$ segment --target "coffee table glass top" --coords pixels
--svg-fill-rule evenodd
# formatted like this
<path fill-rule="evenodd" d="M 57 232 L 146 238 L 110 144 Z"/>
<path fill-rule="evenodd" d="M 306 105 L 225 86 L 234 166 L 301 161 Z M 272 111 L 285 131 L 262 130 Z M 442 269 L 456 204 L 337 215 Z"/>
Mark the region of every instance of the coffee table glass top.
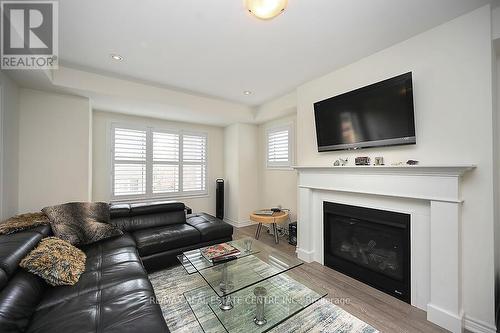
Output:
<path fill-rule="evenodd" d="M 230 333 L 237 332 L 265 332 L 283 322 L 327 295 L 326 291 L 314 285 L 292 272 L 287 272 L 270 278 L 253 285 L 249 286 L 230 295 L 234 307 L 227 312 L 220 309 L 220 301 L 211 288 L 206 286 L 184 293 L 186 299 L 201 326 L 205 332 L 221 332 L 220 326 L 223 326 L 224 330 Z M 263 310 L 264 324 L 259 326 L 254 321 L 257 311 L 257 299 L 254 293 L 257 288 L 264 288 L 265 294 L 263 298 L 264 306 Z"/>
<path fill-rule="evenodd" d="M 220 297 L 232 294 L 246 287 L 257 283 L 287 271 L 302 264 L 300 260 L 293 258 L 275 250 L 269 250 L 252 254 L 227 263 L 221 264 L 199 271 L 199 273 Z"/>
<path fill-rule="evenodd" d="M 212 262 L 206 259 L 201 255 L 200 250 L 202 249 L 195 249 L 195 250 L 184 252 L 182 255 L 178 256 L 178 259 L 184 267 L 189 274 L 208 268 L 215 266 Z M 237 256 L 237 258 L 242 258 L 259 252 L 262 247 L 260 242 L 256 241 L 253 238 L 248 237 L 228 242 L 240 251 L 240 255 Z"/>

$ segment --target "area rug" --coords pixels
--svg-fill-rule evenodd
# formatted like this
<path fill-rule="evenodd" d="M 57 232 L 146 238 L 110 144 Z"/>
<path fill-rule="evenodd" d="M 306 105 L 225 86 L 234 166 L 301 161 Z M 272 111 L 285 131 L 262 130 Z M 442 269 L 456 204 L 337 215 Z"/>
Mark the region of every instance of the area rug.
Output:
<path fill-rule="evenodd" d="M 226 331 L 207 307 L 208 311 L 204 315 L 196 317 L 186 299 L 184 294 L 195 294 L 210 288 L 202 277 L 197 273 L 189 275 L 181 265 L 172 268 L 149 274 L 156 296 L 156 301 L 160 305 L 164 317 L 169 328 L 172 333 L 188 332 L 193 333 L 214 333 Z M 311 305 L 283 323 L 273 328 L 270 332 L 279 333 L 323 332 L 342 333 L 374 333 L 379 332 L 366 323 L 353 316 L 334 304 L 328 301 L 328 298 L 324 298 Z M 204 329 L 200 326 L 200 321 L 203 325 Z"/>

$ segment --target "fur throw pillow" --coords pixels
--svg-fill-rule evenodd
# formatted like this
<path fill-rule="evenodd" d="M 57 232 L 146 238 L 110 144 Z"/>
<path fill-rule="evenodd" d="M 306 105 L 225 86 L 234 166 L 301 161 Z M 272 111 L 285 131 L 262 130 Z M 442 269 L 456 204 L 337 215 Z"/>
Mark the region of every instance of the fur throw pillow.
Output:
<path fill-rule="evenodd" d="M 114 226 L 108 223 L 110 218 L 109 205 L 101 202 L 93 203 L 84 202 L 80 203 L 75 202 L 55 206 L 47 207 L 42 210 L 50 219 L 50 224 L 54 235 L 76 246 L 90 244 L 111 237 L 122 235 L 124 233 Z"/>
<path fill-rule="evenodd" d="M 46 225 L 50 222 L 48 218 L 45 214 L 41 212 L 35 213 L 28 213 L 15 216 L 8 219 L 0 224 L 0 235 L 6 235 L 30 229 L 42 225 Z"/>
<path fill-rule="evenodd" d="M 86 255 L 80 250 L 67 242 L 55 237 L 49 237 L 41 240 L 39 244 L 20 262 L 20 266 L 30 272 L 41 277 L 49 284 L 53 286 L 69 285 L 73 285 L 77 283 L 81 275 L 85 269 Z"/>

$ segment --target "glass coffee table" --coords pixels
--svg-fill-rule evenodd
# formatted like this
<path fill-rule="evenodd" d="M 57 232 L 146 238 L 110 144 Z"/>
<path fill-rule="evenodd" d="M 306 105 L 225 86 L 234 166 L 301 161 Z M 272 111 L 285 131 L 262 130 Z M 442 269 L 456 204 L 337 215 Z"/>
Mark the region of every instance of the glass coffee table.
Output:
<path fill-rule="evenodd" d="M 303 265 L 301 261 L 251 238 L 244 238 L 230 243 L 241 251 L 240 257 L 231 261 L 215 265 L 205 259 L 200 253 L 200 249 L 184 253 L 179 259 L 188 272 L 199 273 L 208 285 L 184 293 L 184 297 L 190 306 L 204 332 L 264 332 L 276 326 L 322 298 L 327 294 L 324 290 L 313 285 L 292 271 L 296 267 Z"/>

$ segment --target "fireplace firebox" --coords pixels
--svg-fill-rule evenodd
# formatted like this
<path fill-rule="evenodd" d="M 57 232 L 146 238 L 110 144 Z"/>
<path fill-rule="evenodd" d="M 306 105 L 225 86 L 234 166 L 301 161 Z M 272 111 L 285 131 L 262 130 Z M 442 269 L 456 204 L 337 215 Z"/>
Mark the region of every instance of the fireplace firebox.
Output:
<path fill-rule="evenodd" d="M 382 291 L 403 301 L 411 304 L 410 279 L 410 215 L 401 213 L 333 203 L 324 202 L 324 261 L 325 265 Z"/>

